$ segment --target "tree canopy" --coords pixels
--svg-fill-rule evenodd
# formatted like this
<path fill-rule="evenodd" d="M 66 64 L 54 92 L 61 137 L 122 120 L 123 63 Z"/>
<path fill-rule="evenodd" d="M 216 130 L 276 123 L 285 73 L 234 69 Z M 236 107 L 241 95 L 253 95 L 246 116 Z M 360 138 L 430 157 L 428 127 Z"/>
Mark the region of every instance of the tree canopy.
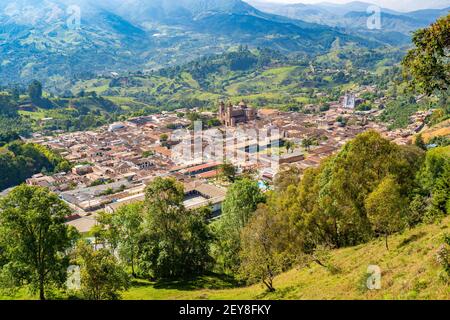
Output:
<path fill-rule="evenodd" d="M 47 290 L 54 286 L 62 286 L 66 279 L 66 271 L 69 264 L 69 259 L 65 252 L 72 247 L 77 232 L 65 225 L 65 219 L 71 212 L 67 205 L 60 200 L 57 195 L 52 193 L 46 188 L 21 185 L 12 191 L 0 201 L 0 222 L 1 246 L 4 250 L 5 264 L 1 266 L 1 274 L 13 280 L 8 285 L 17 287 L 24 283 L 30 286 L 32 291 L 38 291 L 40 299 L 45 299 Z"/>
<path fill-rule="evenodd" d="M 403 60 L 404 71 L 407 76 L 412 76 L 412 83 L 422 91 L 428 95 L 438 92 L 448 92 L 450 83 L 450 65 L 449 61 L 450 39 L 450 15 L 439 19 L 427 28 L 416 31 L 413 36 L 413 41 L 415 48 L 411 49 Z"/>
<path fill-rule="evenodd" d="M 259 204 L 265 201 L 265 198 L 258 186 L 256 182 L 246 178 L 234 182 L 229 188 L 222 206 L 222 214 L 221 218 L 213 227 L 217 240 L 215 247 L 215 255 L 224 270 L 230 271 L 239 265 L 240 232 L 247 224 Z"/>
<path fill-rule="evenodd" d="M 80 267 L 80 276 L 81 292 L 84 299 L 91 300 L 116 300 L 120 298 L 120 292 L 129 288 L 130 282 L 128 275 L 111 252 L 107 248 L 102 248 L 95 250 L 92 245 L 82 240 L 80 240 L 74 253 L 75 257 L 75 261 Z"/>
<path fill-rule="evenodd" d="M 157 177 L 146 189 L 145 211 L 143 229 L 139 242 L 139 266 L 142 272 L 156 279 L 166 279 L 190 276 L 204 272 L 211 266 L 212 261 L 209 254 L 209 244 L 211 236 L 207 227 L 205 210 L 187 211 L 183 204 L 184 196 L 183 186 L 173 178 L 163 178 Z"/>

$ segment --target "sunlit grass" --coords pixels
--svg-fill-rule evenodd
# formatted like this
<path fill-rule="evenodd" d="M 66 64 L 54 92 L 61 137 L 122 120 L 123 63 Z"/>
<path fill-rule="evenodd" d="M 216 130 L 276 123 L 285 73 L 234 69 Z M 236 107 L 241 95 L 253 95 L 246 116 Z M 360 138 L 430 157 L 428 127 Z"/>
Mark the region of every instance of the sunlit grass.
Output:
<path fill-rule="evenodd" d="M 389 239 L 391 249 L 387 251 L 383 240 L 379 239 L 363 245 L 336 250 L 332 254 L 331 263 L 338 271 L 331 271 L 315 264 L 311 264 L 308 268 L 295 269 L 278 276 L 274 283 L 277 290 L 273 293 L 268 293 L 261 284 L 230 289 L 205 287 L 205 280 L 214 283 L 214 276 L 202 279 L 201 284 L 193 281 L 190 288 L 178 283 L 160 285 L 144 281 L 139 282 L 122 296 L 126 299 L 450 299 L 450 285 L 442 280 L 443 269 L 436 263 L 435 255 L 445 232 L 450 232 L 450 218 L 446 218 L 442 222 L 431 225 L 424 225 L 394 236 Z M 382 271 L 382 290 L 363 290 L 368 266 L 372 264 L 378 265 Z"/>

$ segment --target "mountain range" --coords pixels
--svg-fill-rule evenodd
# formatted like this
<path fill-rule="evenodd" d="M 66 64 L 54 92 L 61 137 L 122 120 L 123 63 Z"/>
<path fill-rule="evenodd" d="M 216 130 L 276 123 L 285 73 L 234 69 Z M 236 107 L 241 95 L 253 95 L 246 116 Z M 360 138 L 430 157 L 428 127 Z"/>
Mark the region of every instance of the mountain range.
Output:
<path fill-rule="evenodd" d="M 355 5 L 333 10 L 322 4 L 317 6 L 299 5 L 288 6 L 251 4 L 237 0 L 79 0 L 75 6 L 71 0 L 20 0 L 12 2 L 0 0 L 0 85 L 15 82 L 28 82 L 32 79 L 41 79 L 49 86 L 101 73 L 149 70 L 190 61 L 201 56 L 220 53 L 242 44 L 257 47 L 267 47 L 288 53 L 292 52 L 308 55 L 328 52 L 337 39 L 341 46 L 349 43 L 372 48 L 382 45 L 407 42 L 407 36 L 396 31 L 393 35 L 385 36 L 365 34 L 345 25 L 346 20 L 362 21 L 366 19 Z M 413 29 L 433 19 L 438 13 L 431 11 L 424 17 L 418 12 L 400 16 L 394 12 L 386 13 Z M 329 23 L 327 19 L 339 15 L 341 23 Z"/>
<path fill-rule="evenodd" d="M 247 0 L 248 3 L 262 11 L 308 22 L 342 28 L 348 32 L 354 32 L 362 29 L 367 33 L 367 20 L 374 13 L 369 10 L 374 4 L 364 2 L 356 1 L 343 4 L 337 4 L 324 2 L 316 4 L 283 4 L 259 1 L 257 0 Z M 381 29 L 377 32 L 380 34 L 390 33 L 394 32 L 398 34 L 398 40 L 409 41 L 409 37 L 411 32 L 428 25 L 440 17 L 448 14 L 450 10 L 450 6 L 442 9 L 428 9 L 409 12 L 400 12 L 386 8 L 380 8 L 381 20 Z"/>

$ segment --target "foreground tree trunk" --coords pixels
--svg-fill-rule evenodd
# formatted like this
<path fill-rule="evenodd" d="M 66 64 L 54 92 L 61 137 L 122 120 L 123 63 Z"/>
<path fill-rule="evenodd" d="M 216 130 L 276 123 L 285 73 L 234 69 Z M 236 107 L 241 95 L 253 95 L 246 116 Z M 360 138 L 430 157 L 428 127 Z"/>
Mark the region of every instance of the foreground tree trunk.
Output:
<path fill-rule="evenodd" d="M 327 266 L 320 261 L 320 260 L 316 258 L 315 257 L 313 261 L 317 263 L 319 265 L 325 268 L 327 268 Z"/>
<path fill-rule="evenodd" d="M 274 292 L 275 290 L 274 286 L 273 288 L 273 283 L 272 279 L 268 279 L 267 281 L 265 280 L 263 280 L 264 285 L 266 286 L 269 292 Z"/>
<path fill-rule="evenodd" d="M 134 254 L 132 253 L 131 261 L 132 275 L 135 279 L 136 277 L 136 275 L 134 267 Z"/>
<path fill-rule="evenodd" d="M 40 300 L 46 300 L 45 296 L 44 281 L 41 277 L 39 285 L 39 292 Z"/>
<path fill-rule="evenodd" d="M 275 290 L 275 288 L 273 286 L 273 280 L 274 276 L 271 268 L 270 265 L 267 265 L 268 276 L 267 280 L 263 279 L 263 283 L 265 284 L 268 289 L 269 292 L 274 292 Z"/>

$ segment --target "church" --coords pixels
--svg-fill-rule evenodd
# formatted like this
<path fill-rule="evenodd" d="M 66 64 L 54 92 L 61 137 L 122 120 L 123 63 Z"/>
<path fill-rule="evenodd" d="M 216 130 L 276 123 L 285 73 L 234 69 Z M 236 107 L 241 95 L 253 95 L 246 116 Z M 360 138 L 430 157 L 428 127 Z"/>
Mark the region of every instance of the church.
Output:
<path fill-rule="evenodd" d="M 219 105 L 219 119 L 224 126 L 231 127 L 235 127 L 239 123 L 246 123 L 255 120 L 257 114 L 256 109 L 248 106 L 245 102 L 241 101 L 237 106 L 233 106 L 230 102 L 227 106 L 222 100 Z"/>

